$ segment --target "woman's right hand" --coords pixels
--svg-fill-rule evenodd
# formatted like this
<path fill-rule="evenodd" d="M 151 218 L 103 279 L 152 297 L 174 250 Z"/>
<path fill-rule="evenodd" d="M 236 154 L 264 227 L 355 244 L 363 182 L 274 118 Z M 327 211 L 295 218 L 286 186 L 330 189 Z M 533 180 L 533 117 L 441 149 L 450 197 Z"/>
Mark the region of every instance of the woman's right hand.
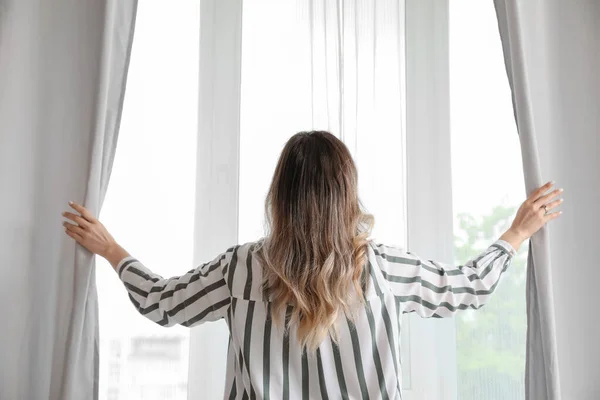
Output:
<path fill-rule="evenodd" d="M 105 258 L 115 269 L 120 260 L 129 255 L 115 240 L 103 224 L 94 217 L 91 212 L 81 205 L 73 202 L 69 202 L 70 207 L 80 214 L 65 212 L 61 214 L 72 222 L 63 222 L 65 229 L 65 233 L 90 252 Z"/>
<path fill-rule="evenodd" d="M 563 202 L 563 198 L 555 199 L 563 192 L 563 188 L 550 191 L 554 185 L 554 182 L 549 182 L 534 191 L 524 203 L 520 207 L 510 228 L 500 239 L 508 241 L 516 251 L 523 242 L 529 238 L 548 222 L 556 218 L 562 214 L 562 211 L 550 211 L 557 207 Z"/>

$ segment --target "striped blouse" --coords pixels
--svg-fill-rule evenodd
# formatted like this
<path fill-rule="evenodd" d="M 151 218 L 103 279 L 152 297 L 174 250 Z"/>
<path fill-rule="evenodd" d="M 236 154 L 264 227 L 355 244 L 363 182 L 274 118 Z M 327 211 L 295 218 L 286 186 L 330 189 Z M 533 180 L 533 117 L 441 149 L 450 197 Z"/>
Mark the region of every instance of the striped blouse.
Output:
<path fill-rule="evenodd" d="M 141 314 L 164 327 L 179 324 L 189 327 L 225 318 L 230 331 L 224 399 L 401 399 L 400 346 L 401 313 L 414 312 L 423 317 L 448 317 L 458 310 L 482 307 L 496 287 L 502 274 L 507 268 L 515 252 L 509 243 L 499 240 L 463 266 L 454 267 L 423 259 L 414 254 L 400 249 L 371 242 L 368 249 L 368 271 L 370 278 L 366 293 L 367 302 L 353 322 L 342 316 L 338 319 L 339 339 L 336 344 L 328 337 L 315 352 L 302 351 L 293 328 L 284 333 L 270 318 L 271 304 L 261 291 L 261 268 L 254 254 L 257 243 L 249 243 L 231 248 L 213 260 L 181 276 L 165 279 L 151 271 L 135 258 L 128 257 L 120 261 L 116 269 L 128 292 L 130 300 Z"/>

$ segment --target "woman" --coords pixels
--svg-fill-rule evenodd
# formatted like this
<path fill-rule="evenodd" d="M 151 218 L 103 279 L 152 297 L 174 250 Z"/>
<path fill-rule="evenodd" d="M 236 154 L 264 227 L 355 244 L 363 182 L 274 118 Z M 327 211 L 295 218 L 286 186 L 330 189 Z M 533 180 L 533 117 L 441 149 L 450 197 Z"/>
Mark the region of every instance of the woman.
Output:
<path fill-rule="evenodd" d="M 448 317 L 458 310 L 483 306 L 522 243 L 560 212 L 548 212 L 559 205 L 563 199 L 554 200 L 562 190 L 549 191 L 554 184 L 549 183 L 536 190 L 521 206 L 510 229 L 486 250 L 463 266 L 451 267 L 419 257 L 415 254 L 368 240 L 373 218 L 362 211 L 357 194 L 357 172 L 349 151 L 341 141 L 328 132 L 300 132 L 289 140 L 280 156 L 266 201 L 266 212 L 269 229 L 267 236 L 259 241 L 231 247 L 213 260 L 179 277 L 164 280 L 120 247 L 103 225 L 82 206 L 70 204 L 79 214 L 63 213 L 72 223 L 65 222 L 66 233 L 88 250 L 107 259 L 121 278 L 132 302 L 141 314 L 164 327 L 179 324 L 190 327 L 225 317 L 230 331 L 225 398 L 323 399 L 400 399 L 399 335 L 401 313 L 414 312 L 423 317 Z"/>

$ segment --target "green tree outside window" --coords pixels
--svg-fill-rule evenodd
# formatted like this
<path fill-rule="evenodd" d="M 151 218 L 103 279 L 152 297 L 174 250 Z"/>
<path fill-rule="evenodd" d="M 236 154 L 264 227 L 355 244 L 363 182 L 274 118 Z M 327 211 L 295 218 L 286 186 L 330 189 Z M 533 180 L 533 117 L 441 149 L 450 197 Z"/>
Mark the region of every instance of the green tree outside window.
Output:
<path fill-rule="evenodd" d="M 517 400 L 524 399 L 524 378 L 526 331 L 526 305 L 525 298 L 526 266 L 528 241 L 522 246 L 488 303 L 480 310 L 468 310 L 457 314 L 456 321 L 458 377 L 458 399 L 463 400 Z M 455 257 L 458 264 L 464 263 L 484 250 L 508 228 L 516 212 L 515 207 L 497 206 L 489 214 L 479 217 L 464 213 L 458 214 L 455 229 Z"/>

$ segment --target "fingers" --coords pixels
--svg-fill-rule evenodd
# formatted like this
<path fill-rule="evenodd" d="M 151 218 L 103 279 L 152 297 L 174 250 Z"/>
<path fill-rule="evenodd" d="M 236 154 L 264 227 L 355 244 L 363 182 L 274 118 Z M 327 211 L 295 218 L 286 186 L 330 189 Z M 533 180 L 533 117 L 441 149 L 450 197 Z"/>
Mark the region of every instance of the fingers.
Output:
<path fill-rule="evenodd" d="M 93 222 L 95 221 L 95 217 L 84 207 L 78 204 L 73 202 L 69 202 L 69 205 L 75 210 L 80 213 L 83 218 L 89 222 Z"/>
<path fill-rule="evenodd" d="M 88 228 L 90 223 L 87 220 L 80 216 L 69 212 L 63 212 L 63 216 L 68 219 L 76 223 L 83 228 Z"/>
<path fill-rule="evenodd" d="M 65 229 L 65 233 L 72 238 L 78 242 L 81 243 L 82 239 L 83 240 L 82 236 L 77 234 L 70 230 L 66 228 Z"/>
<path fill-rule="evenodd" d="M 63 221 L 63 225 L 68 232 L 71 232 L 78 235 L 78 236 L 83 237 L 84 232 L 83 228 L 65 221 L 64 223 Z"/>
<path fill-rule="evenodd" d="M 559 206 L 563 201 L 563 199 L 561 198 L 545 204 L 546 208 L 546 210 L 551 210 Z"/>
<path fill-rule="evenodd" d="M 549 190 L 553 185 L 554 187 L 554 183 L 555 182 L 551 181 L 545 184 L 537 189 L 531 194 L 527 200 L 533 203 L 534 202 L 543 194 Z"/>
<path fill-rule="evenodd" d="M 546 222 L 553 220 L 557 218 L 561 215 L 562 215 L 562 211 L 556 211 L 558 212 L 554 212 L 546 214 L 545 217 L 544 216 Z"/>
<path fill-rule="evenodd" d="M 556 189 L 551 192 L 540 197 L 534 201 L 534 206 L 539 207 L 561 194 L 563 191 L 562 187 L 558 189 Z"/>

